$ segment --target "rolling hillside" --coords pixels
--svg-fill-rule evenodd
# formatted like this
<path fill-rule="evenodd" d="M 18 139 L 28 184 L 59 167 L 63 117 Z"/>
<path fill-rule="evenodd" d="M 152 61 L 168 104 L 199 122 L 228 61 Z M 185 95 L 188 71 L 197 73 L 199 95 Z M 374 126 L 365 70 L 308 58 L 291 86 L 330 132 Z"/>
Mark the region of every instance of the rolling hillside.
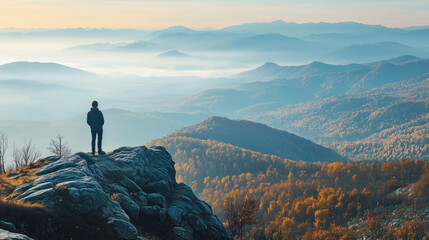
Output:
<path fill-rule="evenodd" d="M 244 108 L 257 104 L 272 102 L 277 102 L 285 105 L 290 104 L 294 104 L 347 94 L 355 94 L 362 93 L 371 89 L 398 82 L 404 81 L 424 75 L 429 72 L 429 59 L 424 59 L 413 61 L 407 61 L 408 58 L 404 58 L 404 63 L 394 63 L 387 61 L 380 62 L 375 65 L 370 64 L 366 65 L 352 64 L 354 65 L 341 65 L 337 66 L 316 62 L 304 66 L 282 67 L 272 63 L 268 63 L 254 70 L 233 77 L 240 78 L 258 79 L 258 82 L 243 84 L 235 88 L 223 89 L 214 89 L 203 92 L 184 100 L 179 106 L 179 109 L 186 111 L 201 111 L 210 114 L 231 114 Z"/>
<path fill-rule="evenodd" d="M 145 145 L 164 145 L 176 160 L 177 181 L 187 183 L 203 199 L 212 205 L 215 212 L 224 218 L 223 205 L 229 199 L 237 199 L 250 198 L 255 199 L 259 210 L 256 218 L 260 223 L 248 228 L 245 235 L 247 239 L 280 239 L 317 239 L 355 239 L 363 237 L 390 236 L 393 240 L 405 233 L 414 236 L 426 236 L 429 219 L 426 215 L 428 203 L 425 197 L 427 190 L 428 162 L 421 160 L 404 160 L 385 163 L 379 162 L 347 162 L 321 163 L 315 155 L 312 162 L 298 162 L 254 151 L 219 141 L 236 142 L 240 141 L 253 148 L 264 147 L 267 140 L 262 137 L 266 131 L 275 137 L 274 129 L 268 130 L 266 126 L 245 121 L 234 121 L 223 118 L 214 117 L 194 126 L 186 128 L 159 139 L 151 141 Z M 378 232 L 372 232 L 373 224 L 377 224 Z M 240 139 L 238 131 L 247 128 Z M 215 126 L 220 124 L 230 126 L 220 129 Z M 401 224 L 393 224 L 400 218 Z M 300 141 L 294 148 L 299 148 Z M 252 145 L 247 142 L 256 143 Z"/>
<path fill-rule="evenodd" d="M 259 81 L 267 81 L 271 80 L 284 78 L 291 79 L 309 76 L 319 74 L 327 73 L 342 72 L 363 68 L 368 68 L 368 66 L 359 64 L 341 65 L 333 65 L 320 62 L 313 62 L 309 64 L 305 65 L 297 66 L 280 66 L 275 63 L 268 62 L 263 65 L 255 69 L 245 72 L 240 73 L 233 76 L 235 78 L 245 78 L 250 80 Z"/>
<path fill-rule="evenodd" d="M 243 117 L 268 124 L 275 127 L 297 133 L 323 145 L 328 146 L 351 159 L 358 160 L 388 160 L 408 158 L 429 159 L 429 146 L 427 140 L 427 136 L 429 128 L 428 120 L 429 104 L 426 99 L 412 100 L 406 100 L 398 97 L 394 97 L 377 94 L 354 96 L 333 98 L 309 103 L 289 106 L 263 112 L 251 111 L 241 111 Z"/>
<path fill-rule="evenodd" d="M 237 87 L 228 89 L 212 89 L 186 99 L 179 105 L 181 110 L 229 116 L 259 122 L 294 133 L 335 149 L 348 158 L 358 160 L 389 160 L 401 158 L 429 158 L 429 148 L 425 135 L 429 129 L 427 124 L 429 64 L 428 59 L 421 59 L 411 56 L 404 56 L 375 63 L 346 65 L 330 65 L 317 62 L 302 66 L 283 67 L 273 63 L 268 63 L 257 69 L 233 76 L 237 78 L 259 79 L 259 82 L 243 84 Z"/>
<path fill-rule="evenodd" d="M 249 172 L 255 174 L 261 171 L 282 168 L 284 162 L 298 161 L 315 162 L 326 162 L 345 161 L 346 159 L 332 150 L 313 143 L 310 141 L 285 131 L 274 129 L 262 124 L 241 120 L 233 120 L 221 117 L 212 117 L 197 124 L 181 129 L 161 138 L 148 142 L 146 146 L 162 145 L 171 153 L 178 164 L 177 169 L 178 176 L 181 176 L 182 180 L 188 183 L 198 192 L 202 191 L 203 180 L 206 176 L 213 177 L 221 177 Z M 194 172 L 192 176 L 188 176 L 188 171 Z"/>
<path fill-rule="evenodd" d="M 229 144 L 254 151 L 264 154 L 275 155 L 280 157 L 298 161 L 326 161 L 330 162 L 346 160 L 331 150 L 315 144 L 310 141 L 298 136 L 282 130 L 274 129 L 262 124 L 243 120 L 231 120 L 227 118 L 219 117 L 212 117 L 196 125 L 185 128 L 168 135 L 167 138 L 172 137 L 182 137 L 199 139 L 204 140 L 212 140 Z"/>
<path fill-rule="evenodd" d="M 54 63 L 36 62 L 14 62 L 2 65 L 0 65 L 0 78 L 32 78 L 32 79 L 49 75 L 51 77 L 59 77 L 63 78 L 68 77 L 83 77 L 87 78 L 90 77 L 94 77 L 97 75 L 92 73 L 78 69 L 69 67 L 64 65 Z"/>
<path fill-rule="evenodd" d="M 392 42 L 380 42 L 376 43 L 358 44 L 348 46 L 341 48 L 329 53 L 322 55 L 321 58 L 325 61 L 337 63 L 346 62 L 363 63 L 380 60 L 381 59 L 386 59 L 408 54 L 425 57 L 428 54 L 425 50 L 398 43 Z"/>
<path fill-rule="evenodd" d="M 383 28 L 366 31 L 360 31 L 344 33 L 334 33 L 336 32 L 318 34 L 312 33 L 307 36 L 303 37 L 304 40 L 327 43 L 331 44 L 335 44 L 341 47 L 345 47 L 351 45 L 372 43 L 383 42 L 394 42 L 415 47 L 422 48 L 427 48 L 429 45 L 427 40 L 429 36 L 429 29 L 407 30 L 401 29 Z"/>

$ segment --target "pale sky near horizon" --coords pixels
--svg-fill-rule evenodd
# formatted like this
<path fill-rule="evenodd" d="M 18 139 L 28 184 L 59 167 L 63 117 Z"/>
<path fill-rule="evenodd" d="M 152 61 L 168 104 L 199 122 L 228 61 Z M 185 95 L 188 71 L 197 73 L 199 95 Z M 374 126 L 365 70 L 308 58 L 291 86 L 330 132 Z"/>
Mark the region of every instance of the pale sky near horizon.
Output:
<path fill-rule="evenodd" d="M 379 24 L 391 27 L 399 27 L 429 25 L 429 0 L 286 0 L 189 0 L 185 1 L 175 0 L 29 0 L 0 0 L 0 28 L 73 28 L 78 27 L 101 28 L 163 28 L 178 25 L 196 28 L 220 28 L 233 25 L 251 22 L 264 22 L 278 20 L 301 23 L 310 22 L 330 22 L 353 21 L 369 24 Z"/>

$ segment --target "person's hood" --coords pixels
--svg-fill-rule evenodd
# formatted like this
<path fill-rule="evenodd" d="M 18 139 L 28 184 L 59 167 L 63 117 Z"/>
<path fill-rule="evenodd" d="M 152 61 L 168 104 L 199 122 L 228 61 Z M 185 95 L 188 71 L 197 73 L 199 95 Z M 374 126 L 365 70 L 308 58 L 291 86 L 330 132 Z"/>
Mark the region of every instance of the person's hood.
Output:
<path fill-rule="evenodd" d="M 92 107 L 90 110 L 93 111 L 99 111 L 99 109 L 97 108 Z"/>

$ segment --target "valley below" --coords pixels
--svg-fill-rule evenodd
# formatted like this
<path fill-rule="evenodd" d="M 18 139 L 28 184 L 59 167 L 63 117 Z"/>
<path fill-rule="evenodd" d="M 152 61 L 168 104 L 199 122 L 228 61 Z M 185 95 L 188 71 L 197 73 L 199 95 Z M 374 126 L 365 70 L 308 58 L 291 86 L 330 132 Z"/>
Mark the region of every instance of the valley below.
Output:
<path fill-rule="evenodd" d="M 135 29 L 57 29 L 37 30 L 11 29 L 0 31 L 0 229 L 36 239 L 85 239 L 86 230 L 92 239 L 301 239 L 427 239 L 429 233 L 429 28 L 394 28 L 350 22 L 297 24 L 280 21 L 252 23 L 216 29 L 194 29 L 178 26 L 155 30 Z M 90 156 L 91 133 L 86 119 L 92 100 L 97 100 L 105 118 L 103 144 L 107 156 Z M 45 231 L 25 213 L 44 216 L 52 227 Z M 52 146 L 59 138 L 68 151 L 64 157 L 52 150 Z M 249 217 L 238 231 L 234 222 L 233 213 Z M 88 212 L 83 203 L 90 201 Z"/>

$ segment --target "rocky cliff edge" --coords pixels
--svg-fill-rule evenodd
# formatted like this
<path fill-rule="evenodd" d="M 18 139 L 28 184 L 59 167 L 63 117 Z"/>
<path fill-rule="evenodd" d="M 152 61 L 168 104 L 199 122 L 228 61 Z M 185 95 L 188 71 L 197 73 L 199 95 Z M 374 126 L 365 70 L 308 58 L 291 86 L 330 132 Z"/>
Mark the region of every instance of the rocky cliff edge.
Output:
<path fill-rule="evenodd" d="M 47 159 L 49 163 L 37 170 L 32 181 L 22 185 L 15 189 L 13 195 L 13 200 L 41 204 L 50 209 L 65 209 L 72 214 L 84 216 L 90 214 L 99 214 L 101 220 L 107 223 L 116 239 L 143 239 L 147 238 L 162 239 L 233 239 L 232 235 L 224 226 L 218 217 L 214 215 L 210 205 L 196 197 L 192 190 L 185 184 L 176 182 L 175 175 L 174 163 L 169 153 L 162 147 L 153 147 L 149 148 L 142 146 L 140 147 L 122 147 L 104 156 L 92 157 L 85 153 L 77 153 L 68 157 L 52 157 Z"/>

